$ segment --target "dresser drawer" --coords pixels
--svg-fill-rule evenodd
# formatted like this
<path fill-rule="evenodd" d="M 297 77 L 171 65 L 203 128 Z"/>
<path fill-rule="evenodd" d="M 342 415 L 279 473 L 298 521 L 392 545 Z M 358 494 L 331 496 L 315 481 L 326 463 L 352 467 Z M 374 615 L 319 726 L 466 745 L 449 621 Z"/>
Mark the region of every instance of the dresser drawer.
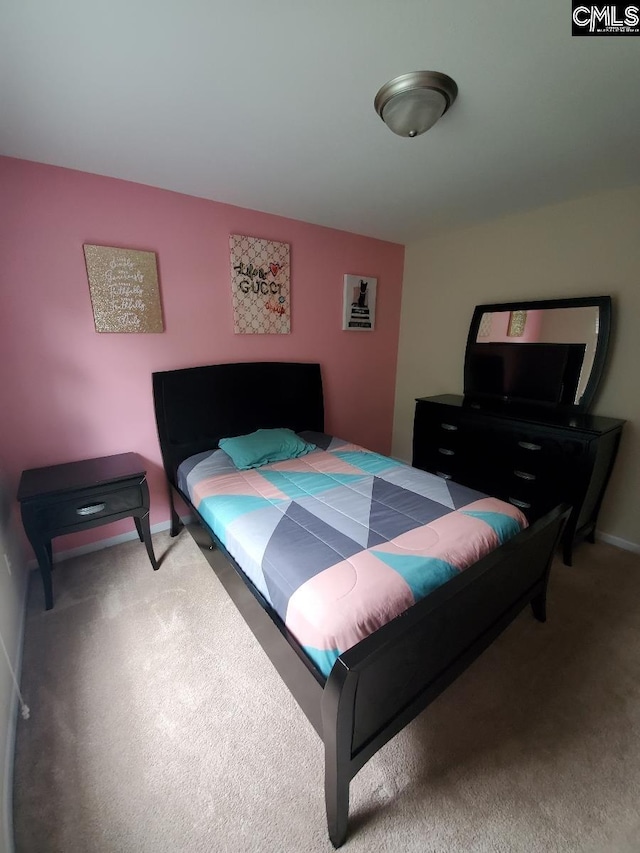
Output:
<path fill-rule="evenodd" d="M 441 446 L 443 447 L 424 447 L 414 460 L 414 466 L 435 474 L 442 476 L 446 479 L 458 480 L 465 470 L 464 458 L 464 454 L 457 450 L 450 447 Z"/>
<path fill-rule="evenodd" d="M 438 406 L 418 406 L 415 413 L 413 443 L 413 465 L 428 471 L 441 471 L 448 473 L 459 469 L 468 442 L 464 422 L 459 413 L 447 411 Z"/>
<path fill-rule="evenodd" d="M 509 460 L 515 470 L 529 471 L 534 474 L 552 470 L 557 470 L 558 466 L 567 469 L 575 465 L 588 449 L 588 443 L 577 439 L 554 436 L 541 435 L 533 432 L 517 432 L 510 437 L 509 446 Z"/>
<path fill-rule="evenodd" d="M 550 488 L 548 483 L 543 480 L 523 480 L 513 475 L 510 481 L 506 481 L 503 486 L 503 493 L 499 496 L 506 501 L 521 509 L 530 521 L 542 516 L 560 502 L 556 489 Z"/>
<path fill-rule="evenodd" d="M 143 505 L 143 496 L 139 483 L 127 483 L 118 488 L 107 489 L 99 488 L 84 491 L 67 500 L 63 498 L 50 503 L 41 505 L 38 510 L 38 523 L 43 530 L 58 530 L 62 528 L 71 527 L 98 519 L 104 520 L 110 516 L 133 510 Z"/>
<path fill-rule="evenodd" d="M 443 441 L 452 442 L 456 441 L 464 428 L 461 417 L 458 413 L 450 413 L 442 411 L 440 407 L 417 407 L 414 422 L 414 436 L 418 436 L 420 440 L 425 441 L 431 444 Z"/>

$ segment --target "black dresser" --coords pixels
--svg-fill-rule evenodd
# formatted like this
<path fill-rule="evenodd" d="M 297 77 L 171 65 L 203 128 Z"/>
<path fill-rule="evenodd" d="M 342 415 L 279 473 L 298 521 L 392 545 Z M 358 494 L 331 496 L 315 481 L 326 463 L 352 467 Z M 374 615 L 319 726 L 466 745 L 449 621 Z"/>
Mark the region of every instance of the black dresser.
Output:
<path fill-rule="evenodd" d="M 509 502 L 523 510 L 531 522 L 562 501 L 573 506 L 563 537 L 563 557 L 566 564 L 571 565 L 573 544 L 579 536 L 593 540 L 598 513 L 619 445 L 624 420 L 581 413 L 568 413 L 542 407 L 525 408 L 506 403 L 479 404 L 467 402 L 461 395 L 443 395 L 416 399 L 413 441 L 413 465 Z"/>

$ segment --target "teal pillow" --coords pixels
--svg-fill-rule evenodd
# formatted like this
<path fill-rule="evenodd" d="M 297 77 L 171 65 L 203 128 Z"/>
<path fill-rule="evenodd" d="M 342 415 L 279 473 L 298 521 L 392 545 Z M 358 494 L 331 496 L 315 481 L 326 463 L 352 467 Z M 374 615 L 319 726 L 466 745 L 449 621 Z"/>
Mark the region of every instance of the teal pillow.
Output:
<path fill-rule="evenodd" d="M 239 470 L 246 470 L 264 465 L 272 462 L 281 461 L 302 456 L 316 449 L 316 445 L 306 442 L 290 429 L 260 429 L 250 434 L 229 438 L 220 439 L 218 446 L 228 455 Z"/>

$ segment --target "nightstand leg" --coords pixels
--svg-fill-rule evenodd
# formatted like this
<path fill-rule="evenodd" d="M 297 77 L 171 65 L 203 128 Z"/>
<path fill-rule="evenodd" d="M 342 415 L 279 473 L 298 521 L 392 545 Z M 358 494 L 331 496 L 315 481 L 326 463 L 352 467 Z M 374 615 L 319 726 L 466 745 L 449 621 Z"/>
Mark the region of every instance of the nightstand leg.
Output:
<path fill-rule="evenodd" d="M 51 569 L 52 565 L 51 558 L 51 541 L 46 542 L 41 542 L 31 543 L 34 548 L 34 552 L 38 563 L 44 589 L 45 609 L 50 611 L 53 607 L 53 595 Z"/>
<path fill-rule="evenodd" d="M 139 536 L 144 543 L 151 563 L 154 570 L 157 570 L 159 567 L 157 563 L 153 549 L 149 521 L 149 514 L 147 513 L 144 515 L 139 517 L 134 515 L 134 519 Z"/>
<path fill-rule="evenodd" d="M 138 516 L 134 516 L 134 520 L 136 528 L 139 538 L 140 542 L 144 542 L 144 539 L 143 532 L 141 524 L 140 519 Z"/>

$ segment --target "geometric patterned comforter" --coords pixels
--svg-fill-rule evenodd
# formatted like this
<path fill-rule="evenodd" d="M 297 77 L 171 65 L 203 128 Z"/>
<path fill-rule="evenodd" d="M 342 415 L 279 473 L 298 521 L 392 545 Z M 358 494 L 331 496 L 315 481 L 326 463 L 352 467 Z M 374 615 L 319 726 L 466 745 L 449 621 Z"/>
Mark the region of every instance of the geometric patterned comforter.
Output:
<path fill-rule="evenodd" d="M 319 448 L 304 456 L 240 472 L 222 450 L 204 452 L 184 461 L 178 471 L 178 486 L 188 495 L 195 508 L 262 595 L 276 611 L 323 675 L 327 676 L 339 655 L 527 526 L 526 518 L 512 505 L 331 436 L 309 432 L 300 434 Z"/>

